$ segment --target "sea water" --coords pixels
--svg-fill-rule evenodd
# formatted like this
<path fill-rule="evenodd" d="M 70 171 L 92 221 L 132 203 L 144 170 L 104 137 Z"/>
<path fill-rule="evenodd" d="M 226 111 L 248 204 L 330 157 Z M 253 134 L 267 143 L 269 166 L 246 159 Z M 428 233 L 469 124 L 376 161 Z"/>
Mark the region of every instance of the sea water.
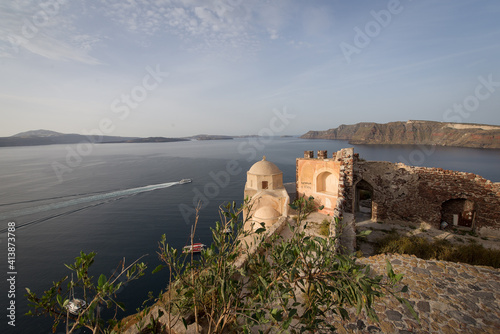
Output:
<path fill-rule="evenodd" d="M 157 257 L 158 243 L 162 234 L 166 234 L 167 242 L 179 249 L 187 243 L 195 216 L 194 211 L 199 202 L 202 207 L 194 241 L 210 244 L 211 229 L 220 218 L 218 212 L 220 205 L 231 201 L 242 202 L 247 170 L 264 155 L 284 172 L 284 183 L 295 181 L 295 158 L 302 157 L 305 150 L 328 150 L 328 155 L 342 148 L 354 146 L 343 141 L 307 140 L 292 138 L 244 138 L 229 140 L 126 144 L 95 144 L 79 155 L 77 145 L 62 145 L 0 148 L 0 246 L 4 255 L 0 264 L 0 270 L 4 276 L 9 272 L 7 260 L 7 222 L 15 222 L 15 328 L 8 325 L 6 315 L 0 322 L 0 333 L 51 333 L 51 322 L 49 318 L 24 316 L 28 309 L 25 293 L 25 286 L 40 295 L 55 281 L 71 273 L 63 264 L 71 264 L 81 251 L 97 253 L 91 274 L 96 278 L 102 273 L 109 277 L 122 259 L 129 263 L 140 257 L 149 267 L 146 276 L 122 288 L 116 298 L 125 303 L 128 312 L 119 314 L 120 317 L 133 313 L 147 297 L 149 291 L 156 295 L 167 286 L 167 272 L 152 275 L 151 271 L 160 263 Z M 363 159 L 396 162 L 449 169 L 475 173 L 496 182 L 500 181 L 500 150 L 491 150 L 413 146 L 380 146 L 358 145 L 353 148 Z M 0 285 L 1 292 L 0 307 L 5 311 L 11 299 L 6 296 L 10 286 L 4 278 Z M 182 178 L 191 178 L 193 183 L 178 184 Z"/>

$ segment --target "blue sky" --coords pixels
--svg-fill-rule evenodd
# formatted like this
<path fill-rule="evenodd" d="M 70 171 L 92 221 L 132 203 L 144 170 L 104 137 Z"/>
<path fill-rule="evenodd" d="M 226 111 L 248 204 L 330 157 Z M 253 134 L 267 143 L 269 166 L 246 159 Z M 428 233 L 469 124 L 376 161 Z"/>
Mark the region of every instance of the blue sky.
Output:
<path fill-rule="evenodd" d="M 419 1 L 303 1 L 281 0 L 272 1 L 216 0 L 106 0 L 100 1 L 38 0 L 0 1 L 0 101 L 1 109 L 0 136 L 9 136 L 22 131 L 44 129 L 68 133 L 84 133 L 99 131 L 109 135 L 178 137 L 204 133 L 236 135 L 267 133 L 270 128 L 276 135 L 302 134 L 310 130 L 322 130 L 363 121 L 385 122 L 418 119 L 500 125 L 500 2 L 467 0 Z"/>

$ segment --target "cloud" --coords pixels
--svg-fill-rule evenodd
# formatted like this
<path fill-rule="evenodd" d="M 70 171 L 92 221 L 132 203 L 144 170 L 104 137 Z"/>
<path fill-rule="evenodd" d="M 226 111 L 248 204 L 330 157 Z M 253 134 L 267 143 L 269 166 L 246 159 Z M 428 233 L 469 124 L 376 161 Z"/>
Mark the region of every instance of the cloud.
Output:
<path fill-rule="evenodd" d="M 83 34 L 78 34 L 72 22 L 72 17 L 67 15 L 68 8 L 54 0 L 42 3 L 35 7 L 31 1 L 4 2 L 0 4 L 0 57 L 15 57 L 20 51 L 26 51 L 39 56 L 54 60 L 75 61 L 90 64 L 100 64 L 97 59 L 89 55 L 92 47 L 99 39 Z"/>
<path fill-rule="evenodd" d="M 280 36 L 276 23 L 283 21 L 275 16 L 283 15 L 284 11 L 280 10 L 273 11 L 274 15 L 269 15 L 269 5 L 264 1 L 223 0 L 174 0 L 138 1 L 106 0 L 103 14 L 117 24 L 129 31 L 153 36 L 163 34 L 177 36 L 182 42 L 181 47 L 190 51 L 209 53 L 230 53 L 239 52 L 247 54 L 254 52 L 259 49 L 262 36 L 275 40 Z M 282 0 L 275 3 L 284 2 Z"/>
<path fill-rule="evenodd" d="M 82 48 L 78 48 L 44 34 L 41 34 L 35 38 L 24 43 L 20 46 L 33 53 L 46 58 L 54 60 L 71 61 L 76 61 L 93 65 L 100 64 L 100 61 L 88 55 L 87 52 L 91 47 L 89 43 L 85 42 Z"/>
<path fill-rule="evenodd" d="M 273 40 L 278 39 L 279 37 L 279 35 L 276 29 L 267 29 L 269 36 L 270 39 Z"/>
<path fill-rule="evenodd" d="M 263 40 L 279 41 L 282 36 L 283 26 L 291 7 L 286 6 L 290 0 L 277 0 L 270 4 L 263 0 L 250 1 L 238 0 L 103 0 L 98 3 L 79 1 L 48 0 L 44 2 L 36 2 L 32 0 L 21 0 L 14 2 L 0 2 L 0 57 L 15 57 L 21 50 L 54 60 L 76 61 L 91 64 L 100 64 L 99 60 L 91 55 L 97 44 L 125 33 L 128 39 L 140 45 L 151 45 L 166 40 L 170 37 L 175 37 L 181 42 L 175 47 L 205 55 L 220 55 L 235 59 L 235 56 L 250 56 L 259 51 Z"/>

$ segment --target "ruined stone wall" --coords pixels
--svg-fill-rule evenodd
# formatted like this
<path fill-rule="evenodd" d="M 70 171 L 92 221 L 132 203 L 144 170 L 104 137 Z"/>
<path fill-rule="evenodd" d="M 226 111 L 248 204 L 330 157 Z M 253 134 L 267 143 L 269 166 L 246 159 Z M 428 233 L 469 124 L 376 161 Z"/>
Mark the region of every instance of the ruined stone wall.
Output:
<path fill-rule="evenodd" d="M 342 210 L 349 212 L 353 211 L 352 203 L 353 203 L 352 199 L 354 198 L 354 190 L 353 186 L 354 178 L 354 169 L 355 159 L 357 162 L 358 156 L 355 156 L 353 148 L 345 148 L 347 149 L 342 149 L 336 153 L 334 153 L 334 158 L 341 163 L 340 168 L 339 189 L 339 193 L 338 200 L 342 205 Z"/>
<path fill-rule="evenodd" d="M 442 218 L 443 203 L 452 199 L 462 199 L 472 201 L 475 213 L 473 226 L 480 234 L 489 235 L 500 235 L 500 183 L 493 183 L 475 174 L 446 170 L 439 168 L 411 167 L 400 163 L 396 164 L 388 162 L 366 162 L 356 161 L 354 168 L 354 192 L 359 181 L 364 180 L 373 187 L 372 208 L 372 219 L 396 219 L 424 221 L 438 228 Z M 351 204 L 355 200 L 352 196 Z"/>
<path fill-rule="evenodd" d="M 318 151 L 318 157 L 314 159 L 314 151 L 304 151 L 304 158 L 297 158 L 296 181 L 296 191 L 298 196 L 314 196 L 318 206 L 325 205 L 321 213 L 332 214 L 337 217 L 342 217 L 343 212 L 354 213 L 358 207 L 358 190 L 370 188 L 371 192 L 371 209 L 372 219 L 408 220 L 428 223 L 438 229 L 442 220 L 446 221 L 449 225 L 453 224 L 453 216 L 458 214 L 464 226 L 470 226 L 483 235 L 495 235 L 500 237 L 500 183 L 494 183 L 474 174 L 433 168 L 407 166 L 401 163 L 361 161 L 351 147 L 332 153 L 332 158 L 327 158 L 327 151 Z M 318 186 L 319 176 L 323 171 L 327 171 L 336 177 L 335 181 L 328 178 L 328 182 L 338 182 L 338 191 L 322 191 Z"/>

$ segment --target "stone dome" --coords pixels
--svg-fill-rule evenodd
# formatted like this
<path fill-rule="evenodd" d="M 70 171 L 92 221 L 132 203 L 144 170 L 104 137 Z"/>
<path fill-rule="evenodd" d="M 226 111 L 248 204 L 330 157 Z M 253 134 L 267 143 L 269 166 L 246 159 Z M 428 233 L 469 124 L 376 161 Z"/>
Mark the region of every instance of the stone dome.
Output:
<path fill-rule="evenodd" d="M 259 219 L 268 220 L 272 220 L 276 219 L 280 217 L 280 213 L 276 210 L 273 208 L 269 206 L 265 206 L 260 208 L 255 212 L 254 217 L 254 218 Z"/>
<path fill-rule="evenodd" d="M 252 166 L 248 172 L 249 174 L 258 175 L 269 175 L 282 174 L 282 172 L 274 163 L 267 161 L 265 155 L 262 160 L 257 162 Z"/>

